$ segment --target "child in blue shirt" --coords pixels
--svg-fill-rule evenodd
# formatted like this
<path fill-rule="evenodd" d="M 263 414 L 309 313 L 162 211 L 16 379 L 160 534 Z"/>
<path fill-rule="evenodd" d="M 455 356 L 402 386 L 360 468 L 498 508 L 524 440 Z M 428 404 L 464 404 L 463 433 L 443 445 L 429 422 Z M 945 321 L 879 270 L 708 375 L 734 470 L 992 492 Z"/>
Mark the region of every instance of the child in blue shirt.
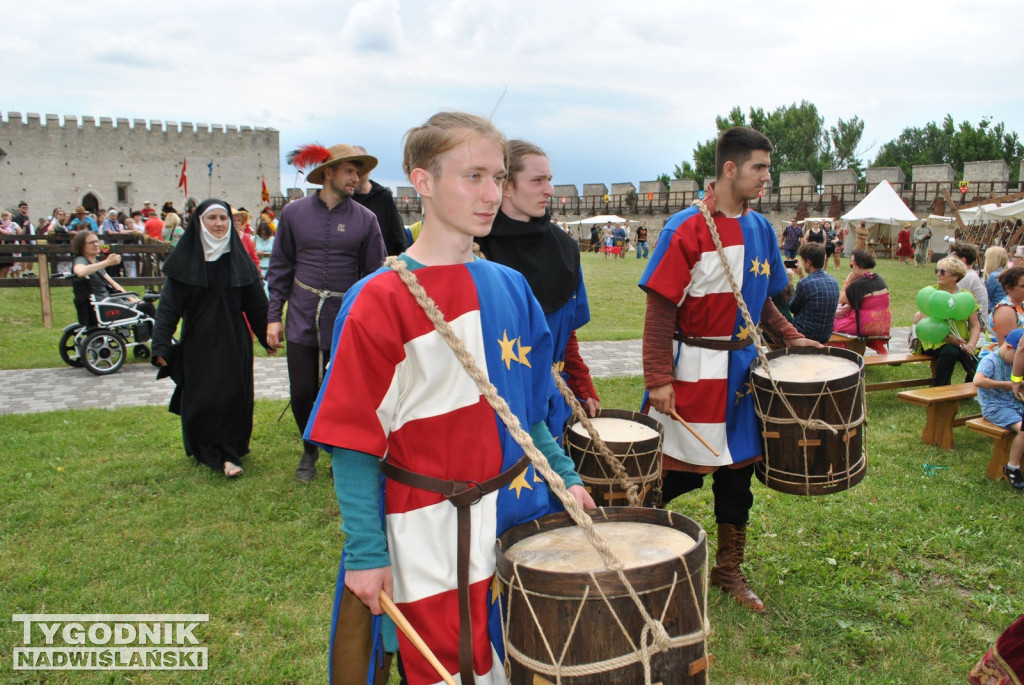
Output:
<path fill-rule="evenodd" d="M 1007 466 L 1003 467 L 1004 474 L 1015 489 L 1024 490 L 1024 475 L 1021 470 L 1021 457 L 1024 452 L 1024 433 L 1021 433 L 1021 404 L 1012 394 L 1011 371 L 1014 355 L 1024 333 L 1024 329 L 1014 329 L 1005 337 L 996 354 L 985 355 L 979 363 L 973 382 L 978 388 L 977 396 L 985 419 L 992 423 L 1014 431 L 1016 435 L 1011 447 Z"/>

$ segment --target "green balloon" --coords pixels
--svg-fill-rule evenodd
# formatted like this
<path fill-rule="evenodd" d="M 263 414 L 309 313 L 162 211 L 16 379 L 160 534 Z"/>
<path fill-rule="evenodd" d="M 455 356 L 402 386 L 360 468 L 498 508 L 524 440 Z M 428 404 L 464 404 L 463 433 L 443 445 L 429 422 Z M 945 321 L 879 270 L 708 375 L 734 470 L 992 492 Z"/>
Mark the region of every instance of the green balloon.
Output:
<path fill-rule="evenodd" d="M 940 343 L 949 333 L 949 328 L 945 321 L 929 317 L 925 317 L 916 324 L 916 333 L 919 340 L 925 343 L 933 344 Z"/>
<path fill-rule="evenodd" d="M 917 309 L 922 313 L 927 314 L 928 301 L 931 296 L 937 290 L 931 286 L 926 286 L 920 290 L 916 297 Z"/>
<path fill-rule="evenodd" d="M 966 320 L 975 310 L 977 305 L 972 294 L 966 291 L 960 291 L 953 296 L 954 302 L 953 311 L 949 317 L 958 321 Z"/>
<path fill-rule="evenodd" d="M 923 313 L 932 318 L 938 320 L 944 320 L 952 317 L 956 302 L 953 295 L 945 291 L 937 289 L 928 299 L 927 306 Z"/>

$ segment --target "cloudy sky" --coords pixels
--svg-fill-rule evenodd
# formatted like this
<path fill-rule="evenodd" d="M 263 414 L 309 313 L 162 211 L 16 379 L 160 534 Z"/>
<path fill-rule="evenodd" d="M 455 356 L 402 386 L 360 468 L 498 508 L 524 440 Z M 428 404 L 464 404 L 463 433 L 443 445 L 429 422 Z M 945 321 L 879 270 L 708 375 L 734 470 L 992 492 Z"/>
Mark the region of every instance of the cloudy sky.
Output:
<path fill-rule="evenodd" d="M 3 111 L 88 115 L 274 127 L 280 131 L 282 154 L 304 142 L 362 144 L 382 161 L 374 179 L 391 186 L 407 184 L 400 169 L 402 134 L 440 109 L 457 108 L 492 117 L 508 136 L 528 138 L 549 151 L 557 184 L 652 180 L 692 154 L 693 145 L 715 135 L 714 118 L 737 106 L 770 110 L 805 99 L 816 104 L 827 126 L 856 115 L 866 122 L 860 157 L 869 163 L 881 145 L 903 130 L 951 115 L 958 121 L 991 117 L 1024 135 L 1024 89 L 1018 80 L 1024 48 L 1020 35 L 1024 11 L 1022 0 L 988 0 L 982 5 L 961 0 L 862 0 L 858 2 L 641 0 L 633 3 L 596 0 L 310 0 L 294 3 L 271 0 L 179 0 L 172 4 L 137 0 L 40 0 L 7 7 L 0 75 L 4 96 Z M 282 168 L 282 186 L 294 185 L 295 171 Z"/>

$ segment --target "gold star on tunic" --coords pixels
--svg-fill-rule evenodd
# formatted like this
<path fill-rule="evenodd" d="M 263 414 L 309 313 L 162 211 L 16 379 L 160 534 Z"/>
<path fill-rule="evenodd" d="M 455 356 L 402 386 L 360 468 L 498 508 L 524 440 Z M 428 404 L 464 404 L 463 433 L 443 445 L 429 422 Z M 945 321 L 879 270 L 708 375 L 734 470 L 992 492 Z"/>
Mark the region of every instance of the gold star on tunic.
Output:
<path fill-rule="evenodd" d="M 527 482 L 526 477 L 527 470 L 524 470 L 513 480 L 509 486 L 509 490 L 515 490 L 517 495 L 517 500 L 521 495 L 521 491 L 523 488 L 533 490 L 532 486 Z"/>
<path fill-rule="evenodd" d="M 752 265 L 749 271 L 755 274 L 755 276 L 759 274 L 762 268 L 759 259 L 755 258 L 752 261 Z"/>
<path fill-rule="evenodd" d="M 504 585 L 499 578 L 497 574 L 494 574 L 490 588 L 491 598 L 491 602 L 492 604 L 498 600 L 500 596 L 504 594 Z"/>
<path fill-rule="evenodd" d="M 752 385 L 750 382 L 746 382 L 740 389 L 735 392 L 736 398 L 735 404 L 738 405 L 742 397 L 747 395 L 752 394 Z"/>
<path fill-rule="evenodd" d="M 511 361 L 517 359 L 514 349 L 517 340 L 509 340 L 506 329 L 503 333 L 503 338 L 497 341 L 501 348 L 501 359 L 506 364 L 506 368 L 510 370 Z"/>
<path fill-rule="evenodd" d="M 518 357 L 518 361 L 525 366 L 532 368 L 532 367 L 526 355 L 532 350 L 532 346 L 523 346 L 521 342 L 521 338 L 517 338 L 516 342 L 519 352 Z"/>
<path fill-rule="evenodd" d="M 746 325 L 742 325 L 738 333 L 736 334 L 737 340 L 744 340 L 748 338 L 750 334 L 750 329 Z"/>
<path fill-rule="evenodd" d="M 763 275 L 770 276 L 771 271 L 770 270 L 770 264 L 766 259 L 761 265 L 761 269 L 760 273 Z"/>

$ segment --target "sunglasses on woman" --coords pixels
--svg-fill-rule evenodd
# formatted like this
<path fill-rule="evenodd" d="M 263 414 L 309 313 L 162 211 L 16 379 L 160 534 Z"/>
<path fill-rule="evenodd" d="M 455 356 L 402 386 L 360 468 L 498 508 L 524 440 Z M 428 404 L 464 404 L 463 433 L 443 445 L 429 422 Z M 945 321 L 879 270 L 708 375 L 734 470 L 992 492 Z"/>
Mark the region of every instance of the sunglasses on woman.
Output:
<path fill-rule="evenodd" d="M 938 267 L 935 271 L 936 275 L 947 275 L 949 272 L 944 269 L 940 269 Z"/>

